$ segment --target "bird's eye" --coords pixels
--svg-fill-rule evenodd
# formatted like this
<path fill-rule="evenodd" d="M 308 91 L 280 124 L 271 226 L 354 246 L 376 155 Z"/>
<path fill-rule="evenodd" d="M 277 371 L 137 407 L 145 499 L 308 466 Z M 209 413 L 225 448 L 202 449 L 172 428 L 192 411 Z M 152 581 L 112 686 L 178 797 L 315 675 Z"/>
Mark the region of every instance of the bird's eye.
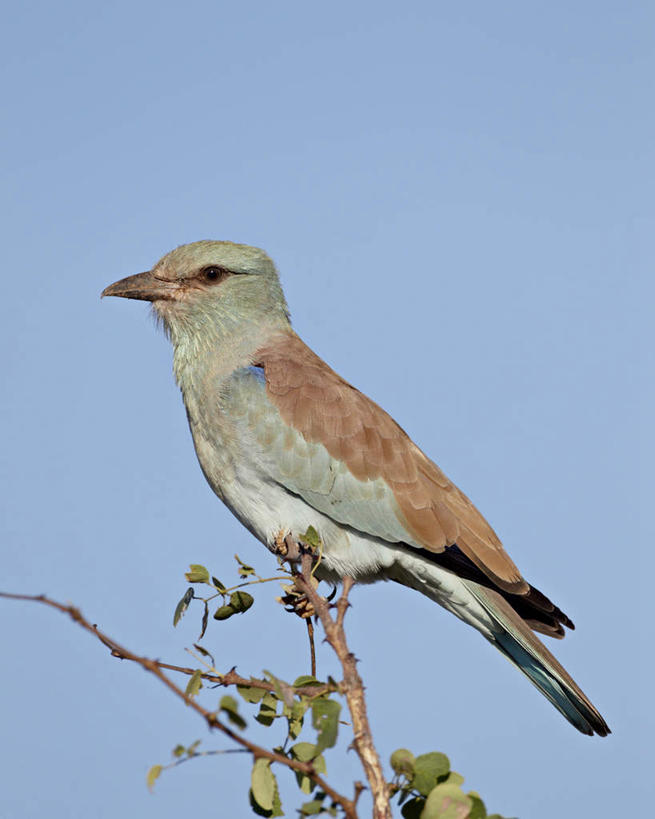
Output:
<path fill-rule="evenodd" d="M 203 275 L 206 280 L 215 282 L 224 277 L 225 272 L 222 268 L 215 266 L 209 266 L 203 269 Z"/>

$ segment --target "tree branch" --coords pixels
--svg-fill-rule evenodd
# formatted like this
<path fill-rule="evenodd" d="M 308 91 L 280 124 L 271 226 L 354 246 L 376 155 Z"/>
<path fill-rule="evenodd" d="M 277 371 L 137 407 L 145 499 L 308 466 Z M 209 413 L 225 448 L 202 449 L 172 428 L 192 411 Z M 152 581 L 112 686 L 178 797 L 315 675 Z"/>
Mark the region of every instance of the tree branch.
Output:
<path fill-rule="evenodd" d="M 391 819 L 388 787 L 379 756 L 373 742 L 366 706 L 363 683 L 357 669 L 357 660 L 348 647 L 344 627 L 345 614 L 349 606 L 348 597 L 354 583 L 353 579 L 347 576 L 343 580 L 343 591 L 336 605 L 336 620 L 331 615 L 329 602 L 318 593 L 313 583 L 312 569 L 314 558 L 312 551 L 300 544 L 300 572 L 295 575 L 295 583 L 311 603 L 323 626 L 328 642 L 335 652 L 343 668 L 345 694 L 352 720 L 354 735 L 353 745 L 364 769 L 373 797 L 373 819 Z M 355 800 L 360 793 L 356 792 Z"/>
<path fill-rule="evenodd" d="M 163 667 L 170 667 L 149 658 L 138 655 L 125 648 L 102 632 L 97 626 L 90 623 L 75 606 L 60 603 L 43 595 L 31 595 L 0 592 L 0 598 L 40 603 L 69 615 L 74 622 L 101 641 L 116 656 L 135 662 L 154 676 L 205 720 L 209 728 L 219 730 L 237 744 L 251 753 L 255 759 L 264 758 L 306 775 L 335 803 L 340 805 L 347 819 L 357 819 L 356 798 L 351 800 L 334 790 L 316 771 L 311 762 L 301 762 L 262 747 L 237 734 L 219 719 L 216 713 L 205 708 L 190 696 L 162 671 Z M 172 666 L 173 670 L 187 673 L 187 669 Z M 253 685 L 252 681 L 241 678 L 246 685 Z M 315 686 L 311 694 L 316 694 Z"/>

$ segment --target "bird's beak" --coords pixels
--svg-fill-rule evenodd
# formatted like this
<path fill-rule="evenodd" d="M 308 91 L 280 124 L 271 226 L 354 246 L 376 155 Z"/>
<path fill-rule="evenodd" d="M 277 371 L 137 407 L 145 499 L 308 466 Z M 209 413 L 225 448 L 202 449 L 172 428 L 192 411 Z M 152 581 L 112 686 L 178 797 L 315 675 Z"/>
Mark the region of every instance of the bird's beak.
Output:
<path fill-rule="evenodd" d="M 175 299 L 175 292 L 178 286 L 176 282 L 155 277 L 150 270 L 142 273 L 126 277 L 106 287 L 101 293 L 101 297 L 112 296 L 151 301 L 162 299 Z"/>

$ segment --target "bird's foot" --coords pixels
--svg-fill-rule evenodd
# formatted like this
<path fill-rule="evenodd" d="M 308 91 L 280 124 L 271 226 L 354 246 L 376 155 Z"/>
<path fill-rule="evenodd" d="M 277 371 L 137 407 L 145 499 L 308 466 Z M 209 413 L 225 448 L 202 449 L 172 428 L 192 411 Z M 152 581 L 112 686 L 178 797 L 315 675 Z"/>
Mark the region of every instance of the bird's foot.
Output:
<path fill-rule="evenodd" d="M 299 589 L 295 583 L 283 586 L 285 594 L 278 599 L 285 607 L 286 611 L 295 614 L 303 619 L 307 619 L 313 617 L 316 613 L 314 606 L 309 600 L 304 592 Z M 311 581 L 313 587 L 317 589 L 319 581 L 312 576 Z"/>
<path fill-rule="evenodd" d="M 302 545 L 288 532 L 281 530 L 276 535 L 274 539 L 274 552 L 285 561 L 289 561 L 294 562 L 300 560 Z"/>

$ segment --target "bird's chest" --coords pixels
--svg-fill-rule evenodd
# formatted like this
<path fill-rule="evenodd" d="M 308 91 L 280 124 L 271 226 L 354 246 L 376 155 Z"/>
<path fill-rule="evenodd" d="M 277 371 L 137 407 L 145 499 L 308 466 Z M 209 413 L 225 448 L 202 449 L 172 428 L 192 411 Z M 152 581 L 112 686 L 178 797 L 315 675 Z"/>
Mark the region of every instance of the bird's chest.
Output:
<path fill-rule="evenodd" d="M 205 384 L 205 389 L 183 390 L 188 419 L 197 456 L 204 474 L 211 488 L 245 526 L 259 539 L 265 542 L 270 539 L 272 510 L 280 506 L 279 488 L 264 479 L 259 464 L 259 454 L 249 436 L 245 433 L 241 415 L 247 406 L 249 398 L 242 385 L 229 382 L 219 383 L 214 382 Z"/>

